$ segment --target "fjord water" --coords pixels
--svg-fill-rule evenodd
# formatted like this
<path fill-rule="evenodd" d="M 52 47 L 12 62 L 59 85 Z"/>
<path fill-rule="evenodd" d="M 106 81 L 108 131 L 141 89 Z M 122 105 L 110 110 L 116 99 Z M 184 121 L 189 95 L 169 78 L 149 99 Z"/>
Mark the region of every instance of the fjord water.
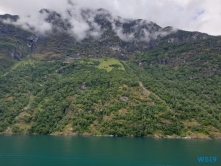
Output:
<path fill-rule="evenodd" d="M 221 141 L 209 140 L 193 140 L 171 139 L 134 138 L 97 137 L 83 137 L 61 136 L 43 136 L 37 135 L 33 136 L 29 135 L 0 135 L 0 165 L 5 166 L 90 166 L 143 166 L 188 166 L 221 165 Z M 217 161 L 213 163 L 198 163 L 198 156 L 217 156 Z"/>

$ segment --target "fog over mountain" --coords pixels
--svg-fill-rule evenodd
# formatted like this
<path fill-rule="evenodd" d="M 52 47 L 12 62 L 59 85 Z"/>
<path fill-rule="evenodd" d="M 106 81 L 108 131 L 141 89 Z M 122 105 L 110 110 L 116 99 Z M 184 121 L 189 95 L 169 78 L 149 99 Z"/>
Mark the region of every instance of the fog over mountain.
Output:
<path fill-rule="evenodd" d="M 198 0 L 157 0 L 153 1 L 147 0 L 97 0 L 91 1 L 81 0 L 59 0 L 55 1 L 47 0 L 32 1 L 28 0 L 0 1 L 0 117 L 0 134 L 19 134 L 87 135 L 123 136 L 167 138 L 221 139 L 221 36 L 210 36 L 221 34 L 220 21 L 220 2 L 216 0 L 210 2 L 206 0 L 202 1 Z"/>
<path fill-rule="evenodd" d="M 143 19 L 125 18 L 118 15 L 112 11 L 102 8 L 86 7 L 69 0 L 62 4 L 60 9 L 53 6 L 53 5 L 47 8 L 43 8 L 37 11 L 33 10 L 30 14 L 10 15 L 11 14 L 0 15 L 0 34 L 14 43 L 13 48 L 4 47 L 5 56 L 19 60 L 29 54 L 52 53 L 76 57 L 83 55 L 101 57 L 105 55 L 117 57 L 123 59 L 128 59 L 132 54 L 148 51 L 164 43 L 179 43 L 194 40 L 206 39 L 210 36 L 208 34 L 197 32 L 189 32 L 177 29 L 176 27 L 168 26 L 163 27 L 152 21 Z"/>
<path fill-rule="evenodd" d="M 140 19 L 137 23 L 132 26 L 130 26 L 130 30 L 126 32 L 123 27 L 125 23 L 129 24 L 134 19 L 125 19 L 118 16 L 104 9 L 98 9 L 88 8 L 82 7 L 67 0 L 67 5 L 60 9 L 55 10 L 46 9 L 42 9 L 38 12 L 34 12 L 29 15 L 22 15 L 17 17 L 16 21 L 9 18 L 2 21 L 5 23 L 14 25 L 23 29 L 42 36 L 55 32 L 66 32 L 72 36 L 76 38 L 76 40 L 80 41 L 88 37 L 92 37 L 95 39 L 99 39 L 104 32 L 105 32 L 107 27 L 102 28 L 101 26 L 102 22 L 98 23 L 97 19 L 102 19 L 103 22 L 106 21 L 109 23 L 112 29 L 122 41 L 132 41 L 137 33 L 141 33 L 141 37 L 138 40 L 148 42 L 152 39 L 157 39 L 157 37 L 163 37 L 176 31 L 175 27 L 169 31 L 165 31 L 157 25 L 150 21 L 142 20 Z"/>
<path fill-rule="evenodd" d="M 34 21 L 38 20 L 38 16 L 37 12 L 44 8 L 55 11 L 59 13 L 64 13 L 61 15 L 65 17 L 64 12 L 70 7 L 70 3 L 73 4 L 77 4 L 78 8 L 90 8 L 95 9 L 102 8 L 106 9 L 117 16 L 118 15 L 124 18 L 142 19 L 155 22 L 161 27 L 172 26 L 177 28 L 186 30 L 191 31 L 196 31 L 203 32 L 207 33 L 211 35 L 221 35 L 221 13 L 220 15 L 221 8 L 221 4 L 220 0 L 213 0 L 212 2 L 208 0 L 200 1 L 202 0 L 159 0 L 155 1 L 147 0 L 116 0 L 112 1 L 106 0 L 95 0 L 91 1 L 83 0 L 74 0 L 70 1 L 59 0 L 55 2 L 51 0 L 40 0 L 36 2 L 27 0 L 15 0 L 17 1 L 10 0 L 4 1 L 0 0 L 0 14 L 6 14 L 4 13 L 14 14 L 22 16 L 28 15 L 32 18 L 32 24 L 40 24 L 41 25 L 39 30 L 41 31 L 45 29 L 50 31 L 50 25 L 44 22 L 39 22 L 33 23 Z M 83 29 L 78 31 L 84 31 L 89 27 L 78 19 L 77 23 L 81 24 Z M 77 31 L 76 27 L 74 31 Z"/>

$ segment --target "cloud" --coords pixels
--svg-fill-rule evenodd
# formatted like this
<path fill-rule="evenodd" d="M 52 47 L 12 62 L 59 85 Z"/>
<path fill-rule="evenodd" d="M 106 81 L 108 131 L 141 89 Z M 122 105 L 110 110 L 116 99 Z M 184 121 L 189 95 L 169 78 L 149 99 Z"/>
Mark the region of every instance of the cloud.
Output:
<path fill-rule="evenodd" d="M 18 21 L 13 23 L 15 25 L 31 32 L 33 32 L 37 33 L 41 35 L 45 35 L 46 33 L 50 33 L 52 29 L 52 25 L 44 20 L 47 18 L 47 13 L 43 12 L 45 13 L 37 13 L 33 15 L 20 17 Z M 12 23 L 9 19 L 8 21 L 7 19 L 6 23 Z"/>
<path fill-rule="evenodd" d="M 106 0 L 72 0 L 73 4 L 78 4 L 79 8 L 91 8 L 95 9 L 100 8 L 104 8 L 115 14 L 116 16 L 118 15 L 124 18 L 139 19 L 143 19 L 154 22 L 163 27 L 170 26 L 190 31 L 198 31 L 207 33 L 213 35 L 221 35 L 221 4 L 220 0 L 213 0 L 212 2 L 209 0 L 157 0 L 154 1 L 150 0 L 112 0 L 114 1 Z M 57 0 L 56 3 L 52 0 L 40 0 L 36 1 L 24 0 L 0 0 L 0 12 L 6 12 L 12 14 L 18 14 L 23 16 L 32 13 L 37 13 L 40 9 L 45 8 L 57 11 L 59 13 L 63 13 L 62 16 L 65 15 L 64 11 L 71 6 L 64 0 Z M 78 27 L 82 27 L 82 31 L 87 31 L 88 29 L 87 25 L 77 19 L 72 21 L 79 25 Z M 75 35 L 81 34 L 81 29 L 74 26 L 72 30 Z M 44 29 L 50 30 L 49 25 L 41 23 L 37 24 Z M 99 26 L 96 31 L 95 29 L 90 35 L 99 37 Z M 132 38 L 130 34 L 125 35 L 127 36 L 122 36 L 122 38 L 128 39 Z M 122 35 L 121 34 L 122 28 L 117 29 L 118 34 Z M 80 39 L 84 37 L 80 35 L 77 37 Z M 148 37 L 148 33 L 144 32 Z M 33 16 L 33 19 L 37 18 Z"/>
<path fill-rule="evenodd" d="M 64 4 L 63 8 L 61 8 L 54 10 L 43 9 L 38 12 L 33 12 L 29 15 L 19 15 L 19 19 L 15 22 L 11 20 L 4 20 L 5 23 L 12 24 L 16 26 L 20 27 L 31 32 L 36 33 L 39 35 L 45 35 L 49 34 L 53 32 L 53 30 L 60 31 L 64 31 L 64 28 L 65 29 L 67 33 L 68 33 L 76 38 L 76 40 L 80 41 L 89 36 L 93 37 L 94 38 L 99 38 L 102 32 L 100 26 L 95 22 L 94 21 L 95 14 L 92 10 L 88 14 L 81 9 L 84 9 L 79 6 L 80 5 L 71 4 L 67 0 Z M 59 23 L 61 24 L 59 27 Z"/>
<path fill-rule="evenodd" d="M 87 8 L 72 2 L 73 1 L 66 1 L 63 8 L 60 8 L 55 10 L 43 9 L 38 12 L 32 12 L 31 15 L 20 15 L 18 20 L 15 22 L 8 20 L 4 21 L 5 23 L 12 24 L 34 33 L 38 35 L 46 35 L 54 32 L 65 31 L 75 38 L 78 42 L 88 37 L 92 37 L 96 39 L 100 38 L 105 30 L 101 28 L 102 21 L 108 21 L 111 23 L 112 29 L 120 39 L 127 42 L 132 41 L 136 38 L 138 40 L 148 42 L 152 39 L 155 39 L 159 36 L 164 36 L 170 33 L 166 32 L 162 32 L 162 28 L 156 28 L 157 25 L 154 26 L 154 23 L 143 20 L 135 21 L 132 19 L 125 19 L 113 14 L 108 11 L 104 9 L 95 9 Z M 95 17 L 101 17 L 101 22 L 95 22 Z M 128 28 L 122 27 L 126 25 L 131 28 L 129 30 L 125 30 Z M 128 25 L 132 23 L 134 25 Z"/>

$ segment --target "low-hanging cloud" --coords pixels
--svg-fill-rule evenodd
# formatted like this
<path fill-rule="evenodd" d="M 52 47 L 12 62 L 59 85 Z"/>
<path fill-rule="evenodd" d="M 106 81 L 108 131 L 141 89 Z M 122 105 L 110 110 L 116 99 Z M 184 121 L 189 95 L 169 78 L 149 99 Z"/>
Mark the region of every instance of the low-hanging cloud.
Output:
<path fill-rule="evenodd" d="M 144 20 L 139 20 L 136 24 L 131 27 L 131 32 L 125 32 L 124 27 L 123 29 L 123 24 L 127 24 L 134 20 L 130 19 L 125 19 L 113 14 L 108 11 L 104 9 L 99 9 L 87 8 L 72 2 L 69 0 L 64 3 L 62 8 L 54 8 L 54 10 L 50 9 L 43 9 L 38 12 L 33 12 L 29 15 L 23 15 L 19 16 L 19 19 L 15 22 L 11 20 L 6 20 L 3 22 L 15 25 L 38 35 L 47 35 L 52 33 L 56 30 L 56 31 L 64 31 L 75 38 L 78 42 L 88 37 L 91 37 L 95 39 L 99 39 L 102 35 L 105 30 L 101 28 L 101 25 L 95 21 L 96 16 L 101 15 L 103 18 L 111 23 L 112 29 L 120 39 L 127 42 L 134 40 L 137 33 L 142 36 L 137 40 L 148 42 L 152 39 L 156 39 L 159 36 L 164 36 L 170 33 L 169 32 L 165 32 L 160 29 L 156 30 L 154 26 L 148 22 Z M 140 26 L 148 25 L 151 30 L 155 30 L 153 32 L 149 31 L 145 28 L 139 29 Z M 61 26 L 58 25 L 61 24 Z"/>
<path fill-rule="evenodd" d="M 125 18 L 129 18 L 138 19 L 138 18 L 155 22 L 162 27 L 171 26 L 181 29 L 192 31 L 196 31 L 203 32 L 213 35 L 221 35 L 221 13 L 220 15 L 221 8 L 221 4 L 220 0 L 180 0 L 155 0 L 157 1 L 149 0 L 89 0 L 73 0 L 73 3 L 77 3 L 81 7 L 88 7 L 96 9 L 99 8 L 104 8 L 110 11 L 115 14 Z M 56 0 L 56 4 L 54 0 L 40 0 L 36 1 L 24 0 L 0 0 L 0 13 L 2 14 L 6 13 L 22 15 L 26 15 L 32 13 L 37 12 L 43 8 L 51 9 L 57 11 L 61 11 L 68 6 L 65 0 Z"/>
<path fill-rule="evenodd" d="M 68 33 L 72 36 L 76 38 L 76 40 L 80 41 L 87 37 L 92 37 L 96 39 L 100 37 L 102 31 L 100 27 L 94 20 L 95 14 L 92 10 L 87 10 L 91 13 L 84 13 L 81 11 L 86 10 L 75 4 L 72 4 L 71 1 L 66 1 L 65 5 L 60 9 L 53 10 L 43 9 L 39 12 L 33 12 L 29 15 L 20 15 L 17 21 L 16 22 L 12 20 L 8 19 L 3 21 L 8 24 L 12 24 L 26 30 L 39 35 L 45 35 L 53 33 L 54 28 L 58 31 L 63 31 L 65 30 L 58 26 L 60 25 L 53 24 L 54 20 L 56 22 L 57 20 L 57 24 L 62 23 L 63 28 L 67 27 L 66 32 Z"/>
<path fill-rule="evenodd" d="M 45 21 L 47 14 L 45 13 L 35 13 L 37 14 L 26 16 L 20 17 L 17 22 L 13 22 L 10 20 L 6 20 L 5 23 L 10 23 L 28 31 L 40 34 L 41 35 L 43 35 L 47 33 L 51 32 L 52 28 L 52 25 L 49 23 Z"/>

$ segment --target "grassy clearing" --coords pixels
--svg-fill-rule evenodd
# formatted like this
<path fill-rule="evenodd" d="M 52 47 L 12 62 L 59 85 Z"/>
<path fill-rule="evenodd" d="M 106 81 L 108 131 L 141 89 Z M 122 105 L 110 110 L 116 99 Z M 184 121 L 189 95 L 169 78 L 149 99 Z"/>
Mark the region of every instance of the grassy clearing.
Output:
<path fill-rule="evenodd" d="M 99 60 L 100 62 L 100 64 L 98 66 L 99 69 L 104 69 L 108 71 L 106 72 L 109 72 L 113 69 L 115 68 L 119 70 L 125 70 L 124 66 L 122 65 L 120 61 L 114 58 L 103 58 Z"/>

